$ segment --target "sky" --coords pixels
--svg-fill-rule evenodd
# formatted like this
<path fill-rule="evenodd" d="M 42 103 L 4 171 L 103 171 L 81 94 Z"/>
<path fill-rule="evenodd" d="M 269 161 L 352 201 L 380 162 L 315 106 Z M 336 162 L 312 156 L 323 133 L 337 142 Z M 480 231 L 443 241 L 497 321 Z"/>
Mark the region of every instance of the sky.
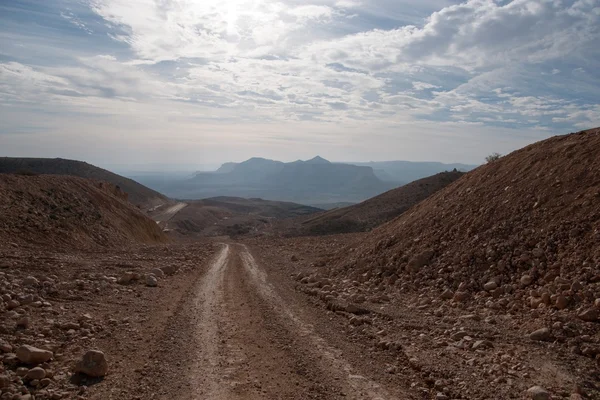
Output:
<path fill-rule="evenodd" d="M 62 157 L 83 160 L 106 167 L 113 165 L 211 165 L 258 156 L 287 161 L 320 155 L 334 161 L 405 160 L 480 163 L 492 152 L 506 153 L 547 137 L 600 126 L 600 0 L 334 0 L 0 0 L 0 156 Z"/>

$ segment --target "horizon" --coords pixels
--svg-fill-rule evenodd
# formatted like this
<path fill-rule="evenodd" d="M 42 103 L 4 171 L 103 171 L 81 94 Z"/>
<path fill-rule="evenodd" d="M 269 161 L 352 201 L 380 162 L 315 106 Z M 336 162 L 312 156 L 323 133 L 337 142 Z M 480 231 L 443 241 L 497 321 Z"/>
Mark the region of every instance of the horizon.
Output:
<path fill-rule="evenodd" d="M 82 159 L 95 165 L 182 164 L 217 165 L 258 155 L 271 159 L 296 160 L 318 152 L 331 160 L 433 160 L 446 163 L 480 164 L 492 152 L 505 154 L 551 136 L 599 126 L 600 54 L 600 7 L 590 1 L 450 0 L 313 0 L 309 1 L 173 0 L 158 3 L 148 0 L 133 5 L 125 0 L 54 0 L 42 3 L 30 0 L 20 0 L 0 5 L 0 117 L 4 123 L 0 130 L 0 147 L 6 156 Z"/>

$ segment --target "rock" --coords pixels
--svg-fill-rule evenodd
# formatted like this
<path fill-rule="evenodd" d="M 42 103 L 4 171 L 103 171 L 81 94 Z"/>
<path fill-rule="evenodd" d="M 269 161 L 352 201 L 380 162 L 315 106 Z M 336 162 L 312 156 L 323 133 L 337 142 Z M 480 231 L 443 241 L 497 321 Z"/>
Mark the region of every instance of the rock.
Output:
<path fill-rule="evenodd" d="M 589 322 L 595 322 L 598 320 L 599 316 L 599 312 L 597 308 L 590 308 L 580 313 L 578 316 L 581 320 Z"/>
<path fill-rule="evenodd" d="M 496 282 L 492 281 L 488 282 L 484 285 L 484 290 L 489 291 L 487 292 L 497 289 L 498 286 Z"/>
<path fill-rule="evenodd" d="M 13 351 L 13 347 L 9 344 L 5 342 L 0 342 L 0 352 L 7 353 L 9 353 Z"/>
<path fill-rule="evenodd" d="M 541 328 L 529 334 L 529 338 L 532 340 L 539 341 L 547 341 L 551 339 L 551 333 L 550 329 L 546 328 Z"/>
<path fill-rule="evenodd" d="M 573 393 L 569 398 L 569 400 L 584 400 L 584 398 L 581 394 L 575 393 Z"/>
<path fill-rule="evenodd" d="M 26 364 L 38 364 L 43 363 L 49 361 L 53 357 L 53 353 L 50 351 L 41 349 L 28 345 L 21 345 L 16 351 L 16 355 L 18 359 L 22 362 Z"/>
<path fill-rule="evenodd" d="M 533 280 L 531 276 L 529 275 L 523 275 L 520 280 L 521 285 L 525 286 L 529 286 L 532 282 Z"/>
<path fill-rule="evenodd" d="M 439 392 L 436 395 L 435 399 L 438 400 L 449 400 L 449 397 L 443 393 Z"/>
<path fill-rule="evenodd" d="M 596 308 L 600 309 L 600 298 L 596 299 L 595 298 L 594 304 Z"/>
<path fill-rule="evenodd" d="M 150 271 L 151 276 L 152 275 L 153 275 L 158 278 L 162 278 L 166 275 L 165 274 L 160 268 L 155 268 Z"/>
<path fill-rule="evenodd" d="M 533 400 L 549 400 L 551 399 L 550 394 L 548 391 L 543 388 L 539 386 L 534 386 L 530 388 L 527 391 L 528 396 Z"/>
<path fill-rule="evenodd" d="M 571 291 L 574 293 L 579 291 L 584 288 L 580 281 L 576 281 L 572 283 L 571 287 Z"/>
<path fill-rule="evenodd" d="M 123 285 L 129 284 L 133 279 L 134 278 L 134 274 L 131 272 L 125 272 L 118 278 L 117 283 Z"/>
<path fill-rule="evenodd" d="M 0 375 L 0 389 L 8 388 L 10 384 L 10 378 L 6 375 Z"/>
<path fill-rule="evenodd" d="M 27 276 L 23 281 L 23 285 L 26 286 L 38 286 L 39 284 L 39 282 L 35 277 L 31 276 Z"/>
<path fill-rule="evenodd" d="M 20 302 L 17 302 L 19 301 L 13 299 L 13 300 L 8 301 L 6 304 L 6 309 L 8 310 L 12 310 L 17 308 L 20 306 Z"/>
<path fill-rule="evenodd" d="M 173 275 L 179 270 L 179 266 L 174 265 L 170 265 L 168 266 L 164 266 L 160 268 L 166 275 Z"/>
<path fill-rule="evenodd" d="M 17 326 L 22 328 L 27 329 L 28 328 L 30 324 L 30 320 L 29 317 L 25 316 L 21 316 L 17 321 Z"/>
<path fill-rule="evenodd" d="M 469 298 L 469 294 L 468 292 L 457 291 L 454 295 L 453 300 L 457 302 L 461 302 L 465 301 Z"/>
<path fill-rule="evenodd" d="M 562 295 L 558 295 L 556 299 L 555 306 L 560 310 L 565 309 L 568 305 L 568 301 L 566 297 Z"/>
<path fill-rule="evenodd" d="M 429 263 L 434 254 L 433 250 L 429 249 L 424 251 L 411 259 L 408 263 L 408 270 L 411 272 L 417 272 L 423 267 Z"/>
<path fill-rule="evenodd" d="M 462 339 L 469 334 L 466 333 L 468 332 L 463 331 L 459 331 L 457 332 L 456 332 L 451 335 L 451 339 L 454 341 L 458 341 Z"/>
<path fill-rule="evenodd" d="M 453 298 L 453 293 L 450 289 L 446 289 L 440 296 L 441 299 L 445 299 L 448 300 Z"/>
<path fill-rule="evenodd" d="M 473 344 L 472 349 L 475 350 L 490 348 L 493 348 L 493 344 L 490 341 L 486 340 L 481 340 L 477 341 Z"/>
<path fill-rule="evenodd" d="M 153 275 L 148 275 L 146 278 L 146 286 L 151 287 L 155 287 L 158 285 L 158 281 L 156 277 Z"/>
<path fill-rule="evenodd" d="M 27 371 L 26 377 L 30 380 L 40 380 L 45 378 L 46 376 L 46 372 L 43 368 L 39 367 L 36 367 L 31 369 Z"/>
<path fill-rule="evenodd" d="M 77 364 L 75 368 L 75 372 L 80 373 L 87 375 L 91 377 L 102 377 L 106 375 L 108 370 L 108 363 L 103 352 L 96 350 L 89 350 Z"/>

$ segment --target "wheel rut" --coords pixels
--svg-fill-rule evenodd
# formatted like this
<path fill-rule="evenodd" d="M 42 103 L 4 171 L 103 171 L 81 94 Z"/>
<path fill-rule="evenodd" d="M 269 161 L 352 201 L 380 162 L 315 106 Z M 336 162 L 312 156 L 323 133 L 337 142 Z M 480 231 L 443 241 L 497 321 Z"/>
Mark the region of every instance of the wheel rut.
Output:
<path fill-rule="evenodd" d="M 199 285 L 194 306 L 200 318 L 196 328 L 197 352 L 191 374 L 192 399 L 339 399 L 396 399 L 378 384 L 357 373 L 353 367 L 343 359 L 341 352 L 331 346 L 314 331 L 313 327 L 298 316 L 268 281 L 268 277 L 258 264 L 246 246 L 237 244 L 225 244 Z"/>

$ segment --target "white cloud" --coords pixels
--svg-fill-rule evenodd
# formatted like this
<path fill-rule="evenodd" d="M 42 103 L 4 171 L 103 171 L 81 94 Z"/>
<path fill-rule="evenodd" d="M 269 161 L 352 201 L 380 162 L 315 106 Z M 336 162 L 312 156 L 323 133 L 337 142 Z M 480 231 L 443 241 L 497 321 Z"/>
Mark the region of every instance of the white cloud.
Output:
<path fill-rule="evenodd" d="M 233 132 L 242 124 L 272 124 L 270 131 L 287 131 L 292 123 L 314 134 L 343 125 L 346 129 L 327 134 L 342 143 L 350 125 L 357 136 L 361 128 L 366 138 L 375 124 L 391 134 L 408 126 L 423 127 L 435 123 L 455 136 L 460 129 L 489 129 L 506 134 L 505 127 L 538 132 L 544 127 L 555 131 L 598 122 L 599 77 L 595 69 L 600 59 L 600 7 L 595 0 L 557 1 L 533 0 L 469 0 L 457 5 L 449 0 L 311 0 L 307 1 L 287 0 L 88 0 L 96 25 L 82 17 L 85 13 L 61 9 L 58 19 L 80 28 L 88 43 L 103 42 L 97 49 L 61 48 L 62 38 L 53 41 L 59 61 L 36 56 L 34 50 L 22 57 L 0 65 L 0 102 L 14 106 L 20 104 L 51 108 L 55 112 L 79 112 L 89 115 L 115 115 L 121 123 L 127 118 L 154 122 L 150 128 L 193 132 L 195 126 L 201 129 L 210 121 Z M 24 47 L 38 50 L 34 36 Z M 1 38 L 15 37 L 14 29 L 7 33 L 0 29 Z M 168 123 L 156 122 L 157 114 L 163 114 Z M 31 32 L 20 32 L 20 37 L 27 39 Z M 107 31 L 97 32 L 100 23 Z"/>

